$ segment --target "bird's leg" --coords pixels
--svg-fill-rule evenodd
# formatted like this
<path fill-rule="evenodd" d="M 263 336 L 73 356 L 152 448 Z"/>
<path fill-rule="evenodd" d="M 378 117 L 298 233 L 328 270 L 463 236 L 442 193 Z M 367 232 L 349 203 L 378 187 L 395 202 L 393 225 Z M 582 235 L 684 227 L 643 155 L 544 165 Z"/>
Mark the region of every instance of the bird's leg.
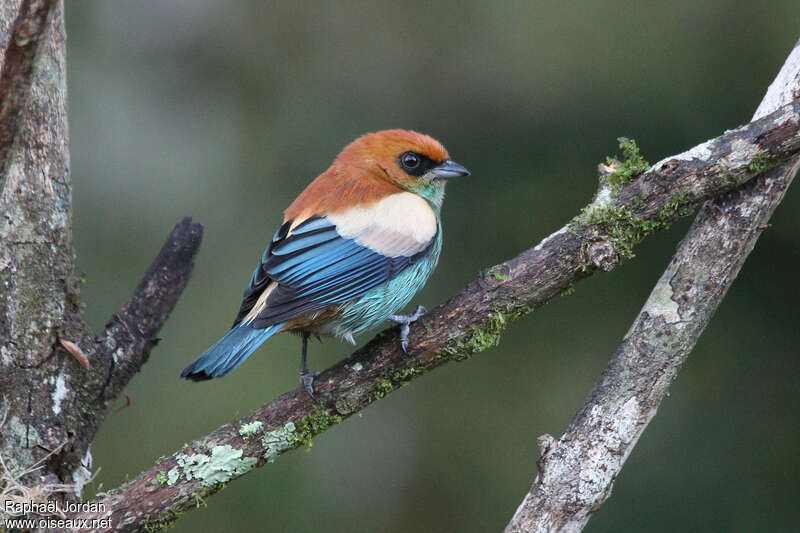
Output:
<path fill-rule="evenodd" d="M 408 349 L 408 336 L 410 329 L 410 325 L 421 317 L 426 311 L 424 307 L 420 305 L 413 314 L 405 315 L 391 315 L 389 319 L 401 325 L 400 330 L 400 334 L 401 346 L 404 353 L 408 354 L 407 347 Z"/>
<path fill-rule="evenodd" d="M 309 333 L 303 332 L 301 334 L 302 344 L 301 359 L 300 376 L 300 380 L 310 397 L 314 399 L 313 389 L 314 373 L 308 368 L 307 361 L 307 348 Z"/>

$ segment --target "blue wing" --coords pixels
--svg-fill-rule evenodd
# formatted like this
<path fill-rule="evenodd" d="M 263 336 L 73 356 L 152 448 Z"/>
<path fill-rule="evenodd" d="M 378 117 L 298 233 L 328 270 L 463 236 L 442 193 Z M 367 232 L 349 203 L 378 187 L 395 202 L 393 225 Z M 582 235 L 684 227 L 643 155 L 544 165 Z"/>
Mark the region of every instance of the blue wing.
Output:
<path fill-rule="evenodd" d="M 251 322 L 253 328 L 263 328 L 335 306 L 357 298 L 368 291 L 393 279 L 410 266 L 421 260 L 430 253 L 435 237 L 419 252 L 411 256 L 388 257 L 359 244 L 355 240 L 342 237 L 332 223 L 321 217 L 311 217 L 290 231 L 291 221 L 284 224 L 278 231 L 254 271 L 249 285 L 245 292 L 241 308 L 234 325 L 239 324 L 253 309 L 264 290 L 276 283 L 264 306 Z"/>

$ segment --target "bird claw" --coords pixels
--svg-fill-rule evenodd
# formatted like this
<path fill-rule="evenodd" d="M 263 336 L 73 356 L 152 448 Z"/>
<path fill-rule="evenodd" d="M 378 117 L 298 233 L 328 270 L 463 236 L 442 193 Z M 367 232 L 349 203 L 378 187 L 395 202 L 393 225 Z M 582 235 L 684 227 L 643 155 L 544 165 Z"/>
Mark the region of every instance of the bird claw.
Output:
<path fill-rule="evenodd" d="M 300 380 L 305 390 L 313 400 L 315 399 L 314 394 L 313 384 L 315 376 L 319 374 L 319 372 L 314 372 L 307 369 L 300 372 Z"/>
<path fill-rule="evenodd" d="M 408 335 L 410 331 L 410 325 L 420 318 L 427 310 L 420 304 L 414 313 L 407 315 L 391 315 L 389 319 L 399 324 L 400 324 L 400 337 L 401 347 L 404 353 L 408 355 Z"/>

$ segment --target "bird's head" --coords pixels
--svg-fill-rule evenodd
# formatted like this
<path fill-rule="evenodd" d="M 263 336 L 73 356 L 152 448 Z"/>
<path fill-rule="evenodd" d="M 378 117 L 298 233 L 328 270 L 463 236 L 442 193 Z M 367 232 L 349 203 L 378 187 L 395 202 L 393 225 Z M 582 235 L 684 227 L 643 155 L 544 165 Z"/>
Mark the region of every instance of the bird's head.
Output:
<path fill-rule="evenodd" d="M 405 190 L 419 194 L 435 204 L 440 204 L 443 197 L 444 186 L 448 179 L 467 176 L 471 173 L 463 166 L 451 160 L 447 151 L 441 143 L 429 136 L 409 130 L 394 129 L 367 134 L 357 139 L 344 148 L 335 161 L 333 167 L 348 168 L 359 167 L 380 179 L 385 180 Z"/>
<path fill-rule="evenodd" d="M 424 198 L 438 211 L 444 198 L 444 186 L 449 179 L 471 174 L 467 169 L 451 160 L 447 151 L 439 142 L 429 136 L 408 130 L 394 129 L 364 135 L 353 141 L 342 150 L 330 167 L 313 181 L 295 200 L 285 212 L 284 220 L 303 220 L 310 216 L 341 212 L 358 205 L 368 205 L 389 195 L 402 191 L 412 192 Z"/>

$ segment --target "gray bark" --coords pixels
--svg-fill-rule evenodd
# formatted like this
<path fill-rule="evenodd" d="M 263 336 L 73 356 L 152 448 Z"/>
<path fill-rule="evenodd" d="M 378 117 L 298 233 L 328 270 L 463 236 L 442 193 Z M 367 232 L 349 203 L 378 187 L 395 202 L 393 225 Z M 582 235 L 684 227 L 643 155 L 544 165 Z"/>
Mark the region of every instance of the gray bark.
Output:
<path fill-rule="evenodd" d="M 53 356 L 59 334 L 79 340 L 83 335 L 77 302 L 78 280 L 74 277 L 72 265 L 73 253 L 70 223 L 71 192 L 69 170 L 68 133 L 66 117 L 65 40 L 61 3 L 57 2 L 5 2 L 0 20 L 0 35 L 4 37 L 0 91 L 0 213 L 0 357 L 0 414 L 5 414 L 5 424 L 0 435 L 0 450 L 9 468 L 17 472 L 35 463 L 49 451 L 59 448 L 68 440 L 68 424 L 62 415 L 67 412 L 69 401 L 61 392 L 68 389 L 82 371 Z M 59 475 L 43 469 L 37 481 L 55 483 L 62 480 Z"/>
<path fill-rule="evenodd" d="M 77 498 L 89 474 L 91 458 L 89 446 L 109 407 L 148 355 L 157 333 L 186 283 L 199 242 L 201 228 L 187 219 L 178 225 L 130 302 L 116 316 L 97 340 L 82 320 L 79 297 L 81 280 L 74 274 L 71 226 L 71 191 L 67 122 L 65 37 L 62 2 L 54 0 L 3 2 L 0 8 L 0 36 L 3 53 L 0 62 L 0 271 L 0 479 L 0 496 L 25 500 Z"/>
<path fill-rule="evenodd" d="M 711 200 L 704 205 L 583 407 L 558 441 L 547 435 L 540 438 L 542 455 L 538 462 L 539 472 L 530 490 L 506 528 L 506 532 L 581 531 L 590 518 L 611 495 L 613 483 L 639 438 L 655 415 L 671 384 L 728 290 L 797 172 L 800 159 L 795 157 L 734 191 Z M 755 121 L 800 96 L 800 40 L 771 86 L 754 116 Z"/>

